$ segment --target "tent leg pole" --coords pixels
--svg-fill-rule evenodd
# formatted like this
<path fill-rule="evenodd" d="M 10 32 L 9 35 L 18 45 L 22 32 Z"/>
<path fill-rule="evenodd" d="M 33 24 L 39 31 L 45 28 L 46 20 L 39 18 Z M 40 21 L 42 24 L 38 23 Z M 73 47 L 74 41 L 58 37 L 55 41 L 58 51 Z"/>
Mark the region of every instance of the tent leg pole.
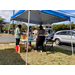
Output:
<path fill-rule="evenodd" d="M 30 17 L 30 11 L 28 11 L 28 26 L 27 37 L 27 46 L 26 57 L 26 64 L 27 66 L 28 56 L 28 41 L 29 33 L 29 29 Z"/>
<path fill-rule="evenodd" d="M 10 26 L 10 22 L 9 24 L 8 33 L 6 38 L 5 47 L 4 49 L 6 49 L 7 38 L 9 34 Z"/>
<path fill-rule="evenodd" d="M 72 51 L 72 55 L 74 55 L 73 48 L 72 36 L 72 30 L 71 32 L 71 45 Z M 70 31 L 71 29 L 71 18 L 70 20 Z"/>

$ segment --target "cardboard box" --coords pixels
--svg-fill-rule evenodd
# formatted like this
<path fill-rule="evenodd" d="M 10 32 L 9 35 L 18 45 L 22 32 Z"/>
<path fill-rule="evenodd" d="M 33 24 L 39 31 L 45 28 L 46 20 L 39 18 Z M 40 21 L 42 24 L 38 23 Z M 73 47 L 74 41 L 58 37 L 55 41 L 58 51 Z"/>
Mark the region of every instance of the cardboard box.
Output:
<path fill-rule="evenodd" d="M 19 52 L 18 50 L 19 53 L 24 52 L 26 51 L 25 46 L 24 44 L 19 44 Z"/>
<path fill-rule="evenodd" d="M 33 46 L 28 46 L 28 51 L 29 51 L 33 50 Z"/>
<path fill-rule="evenodd" d="M 19 44 L 20 47 L 24 47 L 26 45 L 22 43 Z"/>
<path fill-rule="evenodd" d="M 19 52 L 18 50 L 19 53 L 27 51 L 27 46 L 26 48 L 25 44 L 20 43 L 19 46 Z M 28 46 L 28 51 L 29 51 L 33 50 L 33 46 Z"/>

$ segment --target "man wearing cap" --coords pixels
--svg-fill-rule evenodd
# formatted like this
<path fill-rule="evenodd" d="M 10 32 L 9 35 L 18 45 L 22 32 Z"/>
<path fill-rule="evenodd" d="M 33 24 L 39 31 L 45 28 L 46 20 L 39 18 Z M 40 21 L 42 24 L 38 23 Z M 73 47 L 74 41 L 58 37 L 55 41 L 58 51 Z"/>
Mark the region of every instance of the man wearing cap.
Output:
<path fill-rule="evenodd" d="M 21 35 L 25 35 L 25 33 L 21 33 L 21 25 L 19 24 L 15 30 L 15 34 L 16 44 L 15 51 L 18 52 L 18 48 L 20 48 L 18 46 L 20 41 Z"/>

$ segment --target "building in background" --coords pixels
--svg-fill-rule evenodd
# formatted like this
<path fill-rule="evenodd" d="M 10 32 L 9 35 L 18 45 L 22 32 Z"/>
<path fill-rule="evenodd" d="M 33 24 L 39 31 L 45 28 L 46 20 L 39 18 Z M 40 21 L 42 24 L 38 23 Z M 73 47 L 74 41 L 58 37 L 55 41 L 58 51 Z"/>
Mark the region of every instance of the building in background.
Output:
<path fill-rule="evenodd" d="M 3 32 L 2 28 L 6 25 L 10 23 L 8 22 L 0 22 L 0 33 L 4 33 Z"/>
<path fill-rule="evenodd" d="M 51 28 L 51 24 L 44 24 L 42 25 L 44 29 L 47 28 Z M 41 25 L 36 25 L 39 26 Z"/>

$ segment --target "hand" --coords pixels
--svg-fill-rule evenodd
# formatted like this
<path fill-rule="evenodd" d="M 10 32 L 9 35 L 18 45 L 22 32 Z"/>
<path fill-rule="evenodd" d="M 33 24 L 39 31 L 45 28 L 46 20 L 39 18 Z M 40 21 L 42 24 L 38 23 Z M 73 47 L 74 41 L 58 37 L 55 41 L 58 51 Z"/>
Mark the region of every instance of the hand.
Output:
<path fill-rule="evenodd" d="M 26 33 L 23 33 L 23 35 L 26 35 Z"/>
<path fill-rule="evenodd" d="M 30 31 L 29 34 L 32 34 Z"/>

